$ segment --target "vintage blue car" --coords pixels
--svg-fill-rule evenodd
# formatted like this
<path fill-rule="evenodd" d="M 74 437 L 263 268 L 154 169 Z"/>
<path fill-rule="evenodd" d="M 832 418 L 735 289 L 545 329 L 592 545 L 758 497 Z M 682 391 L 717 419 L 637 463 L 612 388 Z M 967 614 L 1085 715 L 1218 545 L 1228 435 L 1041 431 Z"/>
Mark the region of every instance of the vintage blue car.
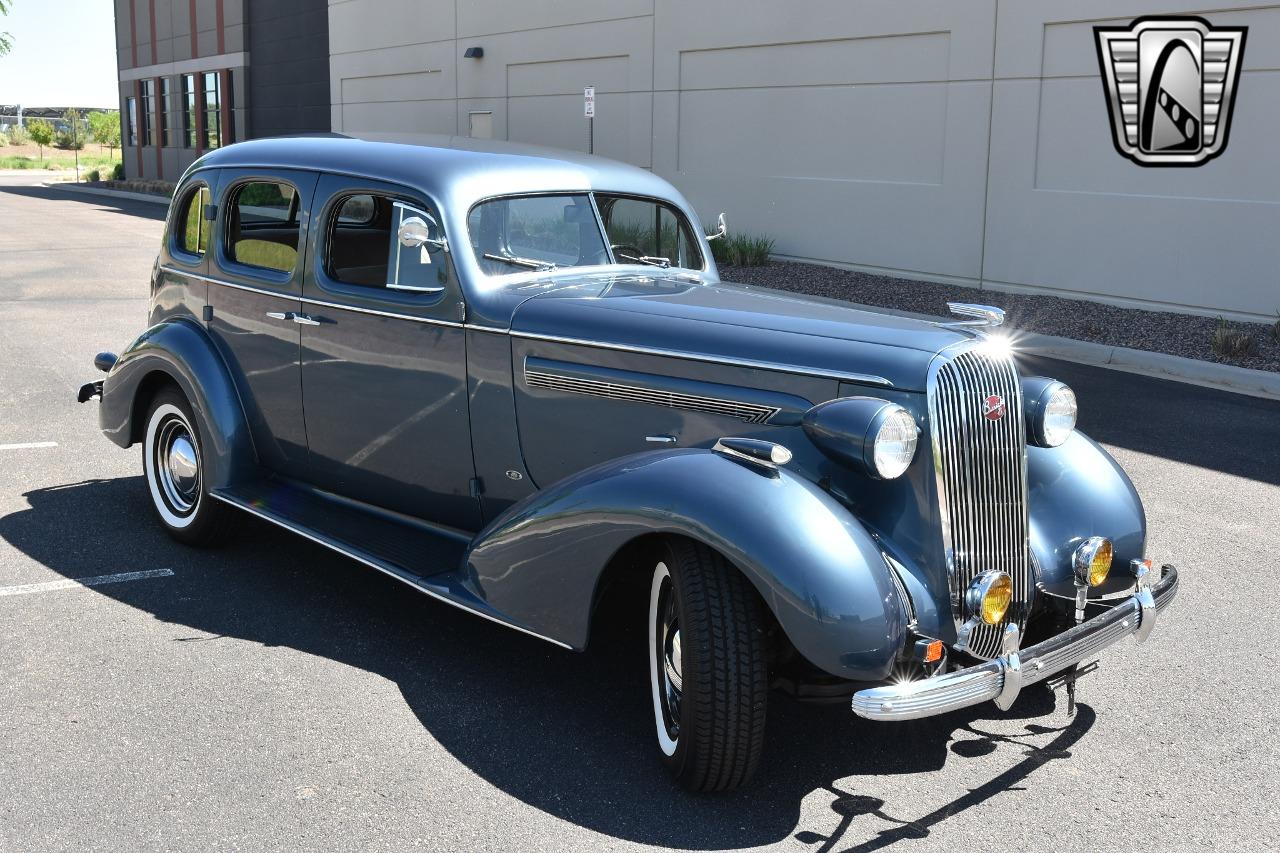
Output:
<path fill-rule="evenodd" d="M 1003 710 L 1032 683 L 1073 687 L 1099 651 L 1131 634 L 1143 640 L 1177 589 L 1177 571 L 1146 558 L 1144 509 L 1127 476 L 1101 447 L 1075 430 L 1076 396 L 1060 381 L 1020 376 L 995 309 L 953 304 L 957 322 L 931 323 L 720 281 L 708 241 L 695 213 L 670 183 L 642 169 L 571 153 L 455 138 L 408 146 L 335 137 L 253 141 L 206 153 L 180 180 L 151 277 L 149 327 L 119 356 L 103 352 L 94 361 L 107 377 L 80 389 L 81 400 L 100 397 L 100 427 L 117 446 L 142 445 L 145 477 L 159 521 L 181 543 L 213 543 L 246 511 L 388 574 L 441 601 L 571 650 L 586 648 L 603 589 L 618 590 L 645 620 L 654 730 L 662 761 L 687 788 L 718 791 L 743 784 L 760 763 L 768 692 L 781 688 L 803 699 L 848 701 L 861 717 L 896 722 L 994 701 Z"/>

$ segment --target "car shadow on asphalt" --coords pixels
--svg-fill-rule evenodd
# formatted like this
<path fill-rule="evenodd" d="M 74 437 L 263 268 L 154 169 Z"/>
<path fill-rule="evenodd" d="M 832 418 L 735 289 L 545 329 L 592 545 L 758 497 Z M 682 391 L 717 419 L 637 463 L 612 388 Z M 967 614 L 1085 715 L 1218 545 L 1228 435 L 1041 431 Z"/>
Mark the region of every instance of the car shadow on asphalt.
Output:
<path fill-rule="evenodd" d="M 132 477 L 37 489 L 24 494 L 30 506 L 0 518 L 0 539 L 67 579 L 166 567 L 176 572 L 172 580 L 93 586 L 86 594 L 107 596 L 174 626 L 174 643 L 223 637 L 300 650 L 380 675 L 394 683 L 426 731 L 466 767 L 500 790 L 556 817 L 620 839 L 678 848 L 711 850 L 758 846 L 791 837 L 819 851 L 883 849 L 899 840 L 926 837 L 938 823 L 1016 787 L 1045 763 L 1063 757 L 1090 730 L 1096 717 L 1086 705 L 1061 728 L 1052 693 L 1042 688 L 1027 691 L 1006 716 L 987 706 L 935 718 L 888 725 L 855 719 L 845 706 L 802 705 L 776 693 L 771 700 L 765 760 L 755 780 L 740 792 L 696 797 L 682 791 L 664 774 L 653 747 L 642 625 L 603 619 L 586 655 L 568 652 L 445 606 L 338 555 L 246 516 L 237 540 L 218 550 L 192 550 L 172 542 L 154 522 L 144 480 Z M 922 797 L 891 803 L 859 792 L 860 778 L 932 772 L 948 762 L 979 760 L 1000 749 L 997 775 L 920 816 Z M 832 812 L 803 827 L 800 803 L 812 795 L 829 796 Z M 984 722 L 999 715 L 1003 733 L 990 732 Z M 1008 735 L 1010 717 L 1022 726 L 1017 734 Z"/>
<path fill-rule="evenodd" d="M 136 200 L 101 195 L 39 185 L 0 185 L 0 193 L 4 193 L 32 198 L 63 201 L 75 201 L 93 205 L 109 212 L 155 220 L 165 220 L 168 206 Z"/>

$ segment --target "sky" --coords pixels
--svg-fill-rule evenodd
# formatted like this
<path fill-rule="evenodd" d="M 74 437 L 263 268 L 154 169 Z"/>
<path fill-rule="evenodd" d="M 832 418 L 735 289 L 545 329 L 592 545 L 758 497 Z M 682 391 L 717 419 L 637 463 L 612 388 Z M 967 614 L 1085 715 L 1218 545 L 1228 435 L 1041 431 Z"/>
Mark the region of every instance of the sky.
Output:
<path fill-rule="evenodd" d="M 0 31 L 10 32 L 14 44 L 11 53 L 0 59 L 0 104 L 20 104 L 24 106 L 74 106 L 119 108 L 114 31 L 114 5 L 112 0 L 12 0 L 9 16 L 0 16 Z"/>

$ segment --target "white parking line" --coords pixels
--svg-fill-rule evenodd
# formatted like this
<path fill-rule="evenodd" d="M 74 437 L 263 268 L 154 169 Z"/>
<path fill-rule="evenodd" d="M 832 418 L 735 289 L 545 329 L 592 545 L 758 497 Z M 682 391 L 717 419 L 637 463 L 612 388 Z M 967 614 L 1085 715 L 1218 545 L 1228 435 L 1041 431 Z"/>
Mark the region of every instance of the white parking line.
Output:
<path fill-rule="evenodd" d="M 57 447 L 57 442 L 35 442 L 7 444 L 0 444 L 0 451 L 9 450 L 35 449 Z"/>
<path fill-rule="evenodd" d="M 169 569 L 158 569 L 74 579 L 65 579 L 40 583 L 4 587 L 0 587 L 0 597 L 69 589 L 80 589 L 100 585 L 154 578 L 174 576 L 174 572 Z"/>

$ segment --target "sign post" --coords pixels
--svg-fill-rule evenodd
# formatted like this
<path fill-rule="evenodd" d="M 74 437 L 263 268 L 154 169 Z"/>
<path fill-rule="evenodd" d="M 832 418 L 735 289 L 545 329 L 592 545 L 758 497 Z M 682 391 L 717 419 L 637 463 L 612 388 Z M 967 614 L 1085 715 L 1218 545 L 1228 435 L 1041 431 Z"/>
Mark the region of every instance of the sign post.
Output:
<path fill-rule="evenodd" d="M 584 88 L 584 115 L 588 121 L 588 153 L 594 154 L 594 128 L 595 106 L 595 86 L 588 86 Z"/>

